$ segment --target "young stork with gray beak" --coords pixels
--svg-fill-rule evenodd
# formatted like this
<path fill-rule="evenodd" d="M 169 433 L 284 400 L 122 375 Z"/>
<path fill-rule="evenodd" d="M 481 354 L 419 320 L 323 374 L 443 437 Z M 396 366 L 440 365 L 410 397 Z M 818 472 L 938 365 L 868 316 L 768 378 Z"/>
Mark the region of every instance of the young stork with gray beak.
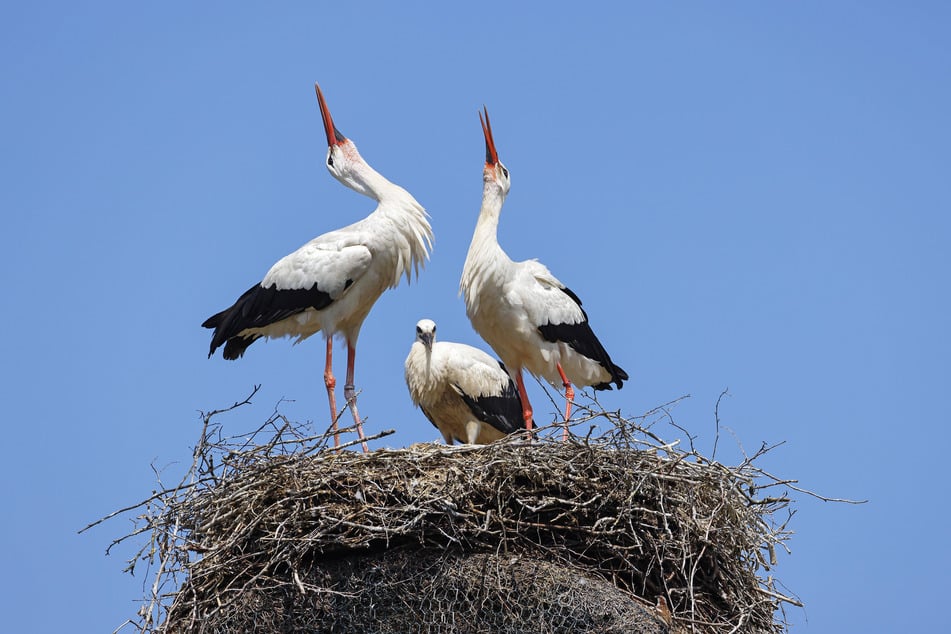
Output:
<path fill-rule="evenodd" d="M 328 396 L 335 446 L 339 446 L 335 392 L 336 380 L 332 371 L 333 337 L 342 334 L 348 353 L 344 396 L 351 412 L 364 452 L 368 450 L 357 408 L 354 375 L 356 345 L 362 324 L 376 301 L 386 289 L 397 286 L 404 274 L 408 280 L 425 262 L 432 245 L 433 235 L 425 210 L 405 189 L 389 181 L 375 170 L 361 157 L 354 143 L 336 128 L 319 85 L 314 84 L 328 144 L 326 164 L 332 176 L 348 187 L 375 200 L 379 204 L 369 216 L 351 225 L 321 235 L 275 263 L 261 281 L 240 296 L 232 306 L 208 318 L 202 325 L 213 330 L 209 358 L 224 344 L 223 358 L 231 360 L 241 357 L 249 346 L 259 338 L 296 337 L 296 344 L 322 330 L 326 341 L 324 381 Z"/>
<path fill-rule="evenodd" d="M 422 319 L 416 325 L 416 338 L 405 361 L 405 377 L 412 401 L 441 433 L 446 443 L 451 445 L 455 441 L 472 444 L 486 444 L 521 429 L 523 408 L 515 385 L 502 364 L 483 351 L 465 344 L 449 342 L 436 342 L 436 325 L 432 320 Z"/>
<path fill-rule="evenodd" d="M 564 439 L 568 438 L 568 429 L 574 392 L 572 385 L 591 386 L 596 390 L 610 389 L 613 382 L 619 390 L 629 375 L 614 363 L 592 330 L 580 299 L 537 260 L 513 262 L 499 245 L 497 231 L 502 206 L 510 188 L 510 173 L 499 160 L 486 109 L 484 118 L 480 112 L 486 150 L 482 206 L 464 266 L 459 289 L 464 296 L 467 314 L 474 328 L 490 345 L 514 377 L 524 410 L 523 415 L 527 427 L 532 418 L 532 411 L 522 377 L 523 368 L 535 376 L 544 378 L 554 386 L 558 380 L 564 385 L 566 397 Z"/>

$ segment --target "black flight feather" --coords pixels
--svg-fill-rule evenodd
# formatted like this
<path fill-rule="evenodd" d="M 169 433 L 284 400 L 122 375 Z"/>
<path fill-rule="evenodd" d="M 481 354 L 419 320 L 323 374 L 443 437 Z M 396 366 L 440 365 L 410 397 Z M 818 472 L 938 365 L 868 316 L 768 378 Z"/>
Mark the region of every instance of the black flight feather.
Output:
<path fill-rule="evenodd" d="M 488 396 L 482 395 L 475 397 L 467 394 L 456 384 L 457 391 L 469 409 L 477 419 L 490 425 L 504 434 L 510 434 L 524 428 L 523 410 L 521 400 L 514 382 L 509 378 L 506 386 L 501 394 Z M 507 373 L 505 366 L 499 361 L 500 368 Z M 536 427 L 533 421 L 532 426 Z"/>
<path fill-rule="evenodd" d="M 260 328 L 275 323 L 311 308 L 319 310 L 331 304 L 333 300 L 329 294 L 318 289 L 316 283 L 310 289 L 277 289 L 276 284 L 266 288 L 257 283 L 243 294 L 239 298 L 231 307 L 212 316 L 203 323 L 202 327 L 215 329 L 210 346 L 209 358 L 220 345 L 225 344 L 223 355 L 225 359 L 233 360 L 242 356 L 244 352 L 260 335 L 243 336 L 239 333 L 251 328 Z M 353 282 L 348 280 L 347 287 Z"/>
<path fill-rule="evenodd" d="M 547 324 L 538 327 L 538 331 L 547 342 L 562 342 L 566 343 L 580 354 L 598 363 L 607 370 L 611 377 L 610 381 L 591 386 L 596 390 L 602 390 L 611 389 L 611 382 L 615 383 L 618 389 L 622 388 L 624 380 L 628 380 L 629 376 L 623 369 L 613 363 L 609 355 L 590 327 L 586 312 L 582 309 L 583 321 L 576 323 Z M 582 303 L 579 297 L 565 286 L 561 290 L 567 295 L 581 308 Z"/>

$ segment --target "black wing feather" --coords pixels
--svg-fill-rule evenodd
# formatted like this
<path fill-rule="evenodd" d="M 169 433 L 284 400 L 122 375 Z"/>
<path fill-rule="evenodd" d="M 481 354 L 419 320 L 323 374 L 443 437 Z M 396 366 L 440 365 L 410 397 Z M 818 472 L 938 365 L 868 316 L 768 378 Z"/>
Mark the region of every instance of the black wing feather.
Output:
<path fill-rule="evenodd" d="M 524 428 L 523 410 L 521 400 L 514 382 L 509 378 L 506 386 L 501 394 L 475 397 L 465 393 L 458 385 L 455 386 L 466 405 L 477 419 L 490 425 L 504 434 L 510 434 Z M 504 365 L 499 361 L 500 368 L 507 373 Z M 532 426 L 536 427 L 533 421 Z"/>
<path fill-rule="evenodd" d="M 210 358 L 219 346 L 225 344 L 223 355 L 225 359 L 236 359 L 243 355 L 245 349 L 261 336 L 258 335 L 243 336 L 239 334 L 250 328 L 259 328 L 275 323 L 311 308 L 319 310 L 331 304 L 333 300 L 329 294 L 318 289 L 316 284 L 308 289 L 277 289 L 276 284 L 265 288 L 257 283 L 246 291 L 231 307 L 214 315 L 203 322 L 202 327 L 214 329 L 209 354 Z M 353 282 L 348 280 L 347 287 Z"/>
<path fill-rule="evenodd" d="M 602 390 L 611 389 L 611 382 L 615 383 L 618 389 L 622 388 L 624 380 L 628 380 L 629 376 L 623 369 L 613 363 L 609 355 L 589 325 L 586 312 L 582 309 L 583 321 L 576 323 L 547 324 L 538 327 L 538 331 L 547 342 L 562 342 L 566 343 L 580 354 L 595 361 L 605 368 L 611 376 L 611 381 L 591 386 L 596 390 Z M 580 307 L 582 303 L 579 297 L 567 287 L 560 289 Z"/>

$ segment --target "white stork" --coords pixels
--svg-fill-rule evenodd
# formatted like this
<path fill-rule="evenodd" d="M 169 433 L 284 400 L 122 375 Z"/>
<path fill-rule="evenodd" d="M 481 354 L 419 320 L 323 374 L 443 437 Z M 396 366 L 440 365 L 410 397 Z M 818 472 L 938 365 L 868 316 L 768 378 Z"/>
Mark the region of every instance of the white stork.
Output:
<path fill-rule="evenodd" d="M 374 303 L 386 289 L 397 286 L 404 274 L 408 282 L 428 257 L 434 237 L 425 210 L 405 189 L 389 181 L 375 170 L 361 157 L 354 143 L 336 128 L 319 85 L 314 84 L 328 144 L 326 164 L 332 176 L 348 187 L 377 201 L 377 208 L 363 220 L 319 236 L 274 264 L 260 283 L 254 285 L 231 306 L 207 319 L 202 326 L 214 329 L 208 357 L 222 344 L 224 359 L 237 359 L 258 338 L 296 337 L 295 344 L 322 330 L 326 340 L 326 360 L 324 380 L 328 396 L 336 447 L 340 445 L 337 431 L 337 411 L 334 392 L 336 381 L 332 371 L 333 336 L 342 334 L 349 350 L 344 393 L 361 441 L 365 438 L 357 408 L 354 380 L 355 350 L 361 327 Z M 363 451 L 369 451 L 364 440 Z"/>
<path fill-rule="evenodd" d="M 459 289 L 464 296 L 467 314 L 474 328 L 489 344 L 514 376 L 524 409 L 523 415 L 527 425 L 532 419 L 532 412 L 522 377 L 522 368 L 554 384 L 560 380 L 566 391 L 565 426 L 563 438 L 567 438 L 573 395 L 572 385 L 591 386 L 597 390 L 610 389 L 613 382 L 619 390 L 629 375 L 614 363 L 592 330 L 580 299 L 537 260 L 518 262 L 511 260 L 498 243 L 497 230 L 501 209 L 510 188 L 510 173 L 499 160 L 486 109 L 484 121 L 480 112 L 486 147 L 482 206 L 464 266 Z"/>
<path fill-rule="evenodd" d="M 405 361 L 405 378 L 412 400 L 442 435 L 447 444 L 453 444 L 454 440 L 471 444 L 486 444 L 521 429 L 522 417 L 522 405 L 515 385 L 502 364 L 483 351 L 465 344 L 449 342 L 435 342 L 436 325 L 432 320 L 424 319 L 416 324 L 416 338 Z"/>

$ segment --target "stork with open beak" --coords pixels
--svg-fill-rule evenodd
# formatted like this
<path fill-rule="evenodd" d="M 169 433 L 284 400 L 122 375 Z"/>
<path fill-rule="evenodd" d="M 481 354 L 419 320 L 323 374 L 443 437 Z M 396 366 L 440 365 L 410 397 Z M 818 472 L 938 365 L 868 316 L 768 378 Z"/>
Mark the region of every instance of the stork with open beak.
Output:
<path fill-rule="evenodd" d="M 295 344 L 320 331 L 324 333 L 326 348 L 324 383 L 328 396 L 335 446 L 339 446 L 335 392 L 336 381 L 332 369 L 333 337 L 342 334 L 348 353 L 344 394 L 364 450 L 368 451 L 357 406 L 354 379 L 356 345 L 362 324 L 376 301 L 386 289 L 396 287 L 404 275 L 408 281 L 425 264 L 434 237 L 425 210 L 406 190 L 383 177 L 362 158 L 355 144 L 336 128 L 319 85 L 314 85 L 328 145 L 326 164 L 331 175 L 346 186 L 377 201 L 377 207 L 370 215 L 351 225 L 320 235 L 274 264 L 261 281 L 242 294 L 233 305 L 207 319 L 202 325 L 213 330 L 209 358 L 222 344 L 224 359 L 237 359 L 258 338 L 296 337 Z"/>
<path fill-rule="evenodd" d="M 416 338 L 405 361 L 405 377 L 412 401 L 442 434 L 447 445 L 456 441 L 472 444 L 486 444 L 519 430 L 522 424 L 522 405 L 515 385 L 502 364 L 483 351 L 465 344 L 450 342 L 436 342 L 436 325 L 431 319 L 421 319 L 416 326 Z"/>
<path fill-rule="evenodd" d="M 619 390 L 629 375 L 615 364 L 592 330 L 580 299 L 537 260 L 513 262 L 498 243 L 497 232 L 501 210 L 511 185 L 509 172 L 499 159 L 486 109 L 484 118 L 480 115 L 485 140 L 486 158 L 483 174 L 484 185 L 481 209 L 462 273 L 460 288 L 465 300 L 467 314 L 474 328 L 490 345 L 514 377 L 524 410 L 523 415 L 527 427 L 533 415 L 522 377 L 522 369 L 555 385 L 558 381 L 564 386 L 566 398 L 564 438 L 567 438 L 574 392 L 572 385 L 591 386 L 596 390 L 610 389 L 613 382 Z"/>

